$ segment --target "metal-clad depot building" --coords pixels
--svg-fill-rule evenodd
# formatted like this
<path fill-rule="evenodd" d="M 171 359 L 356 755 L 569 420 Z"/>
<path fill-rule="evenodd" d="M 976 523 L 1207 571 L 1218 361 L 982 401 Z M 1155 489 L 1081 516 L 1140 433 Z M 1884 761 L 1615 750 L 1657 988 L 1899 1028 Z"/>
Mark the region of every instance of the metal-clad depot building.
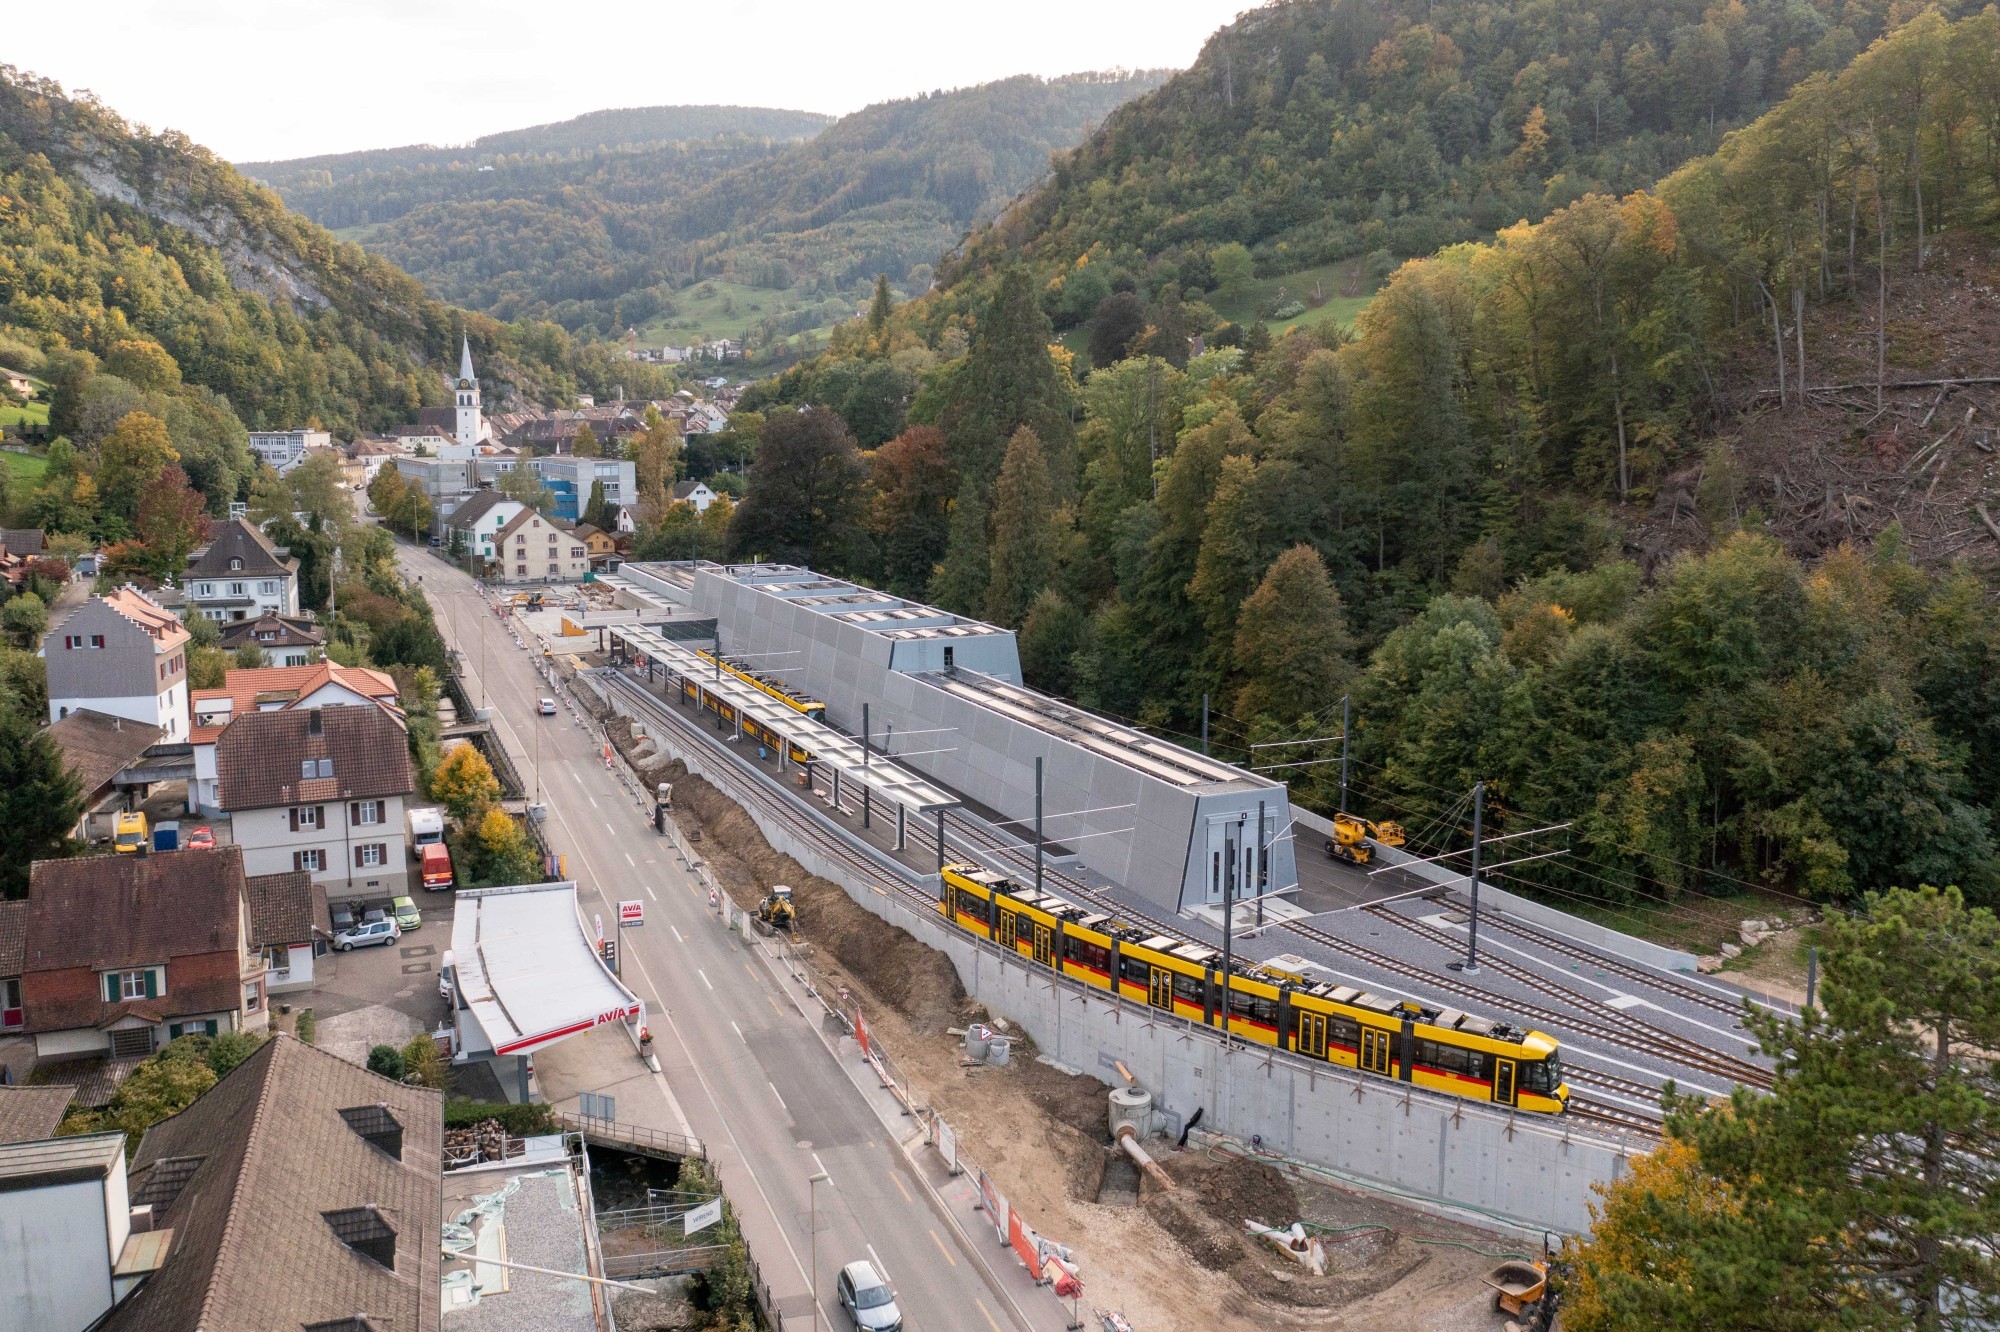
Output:
<path fill-rule="evenodd" d="M 1221 900 L 1230 877 L 1226 856 L 1237 855 L 1237 896 L 1255 895 L 1260 804 L 1271 888 L 1283 890 L 1298 883 L 1285 786 L 1097 716 L 1023 686 L 1014 633 L 793 565 L 678 563 L 624 563 L 617 577 L 639 603 L 662 602 L 712 620 L 724 655 L 826 703 L 830 722 L 858 735 L 868 705 L 870 738 L 880 752 L 1028 828 L 1034 812 L 1034 760 L 1044 760 L 1044 837 L 1072 851 L 1084 865 L 1172 911 Z"/>

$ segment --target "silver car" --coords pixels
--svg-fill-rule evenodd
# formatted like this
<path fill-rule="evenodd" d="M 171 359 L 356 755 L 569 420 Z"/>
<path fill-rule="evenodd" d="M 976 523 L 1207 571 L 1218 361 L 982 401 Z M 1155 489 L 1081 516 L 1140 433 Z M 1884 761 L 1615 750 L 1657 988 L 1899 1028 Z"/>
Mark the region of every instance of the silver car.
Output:
<path fill-rule="evenodd" d="M 361 922 L 334 936 L 333 945 L 337 951 L 349 951 L 357 947 L 395 944 L 400 936 L 400 930 L 395 921 L 390 919 Z"/>
<path fill-rule="evenodd" d="M 903 1321 L 893 1293 L 886 1281 L 869 1261 L 859 1260 L 844 1266 L 837 1280 L 837 1297 L 842 1308 L 847 1312 L 855 1327 L 866 1332 L 901 1332 Z"/>

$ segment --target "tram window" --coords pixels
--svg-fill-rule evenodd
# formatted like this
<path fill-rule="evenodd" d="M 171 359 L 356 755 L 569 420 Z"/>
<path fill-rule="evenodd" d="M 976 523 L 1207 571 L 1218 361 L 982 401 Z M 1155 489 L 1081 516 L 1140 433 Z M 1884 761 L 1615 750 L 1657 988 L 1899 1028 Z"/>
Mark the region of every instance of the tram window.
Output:
<path fill-rule="evenodd" d="M 1358 1046 L 1360 1034 L 1360 1025 L 1354 1020 L 1340 1015 L 1328 1015 L 1327 1020 L 1327 1039 L 1331 1042 L 1339 1044 L 1352 1049 Z"/>
<path fill-rule="evenodd" d="M 1230 1007 L 1232 1015 L 1237 1018 L 1275 1027 L 1278 1019 L 1278 1005 L 1276 1001 L 1232 989 L 1230 993 Z"/>
<path fill-rule="evenodd" d="M 1557 1057 L 1551 1056 L 1544 1060 L 1529 1062 L 1523 1061 L 1519 1067 L 1518 1080 L 1520 1089 L 1545 1094 L 1552 1093 L 1560 1082 L 1561 1075 Z"/>
<path fill-rule="evenodd" d="M 1176 972 L 1173 976 L 1173 988 L 1176 1000 L 1195 1006 L 1204 1005 L 1203 979 Z"/>
<path fill-rule="evenodd" d="M 1110 961 L 1109 949 L 1072 936 L 1065 935 L 1065 954 L 1068 959 L 1098 970 L 1108 970 Z"/>
<path fill-rule="evenodd" d="M 1128 955 L 1121 955 L 1120 964 L 1121 979 L 1144 987 L 1150 984 L 1151 965 L 1143 959 Z"/>

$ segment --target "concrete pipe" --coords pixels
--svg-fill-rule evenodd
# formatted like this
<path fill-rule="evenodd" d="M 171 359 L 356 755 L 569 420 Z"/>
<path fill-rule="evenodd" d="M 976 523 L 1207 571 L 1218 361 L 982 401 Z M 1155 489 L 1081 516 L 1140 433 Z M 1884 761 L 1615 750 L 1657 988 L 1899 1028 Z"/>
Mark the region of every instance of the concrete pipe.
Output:
<path fill-rule="evenodd" d="M 1117 1144 L 1145 1173 L 1164 1189 L 1171 1190 L 1176 1188 L 1174 1181 L 1144 1149 L 1140 1144 L 1137 1131 L 1129 1124 L 1121 1126 L 1117 1132 Z"/>

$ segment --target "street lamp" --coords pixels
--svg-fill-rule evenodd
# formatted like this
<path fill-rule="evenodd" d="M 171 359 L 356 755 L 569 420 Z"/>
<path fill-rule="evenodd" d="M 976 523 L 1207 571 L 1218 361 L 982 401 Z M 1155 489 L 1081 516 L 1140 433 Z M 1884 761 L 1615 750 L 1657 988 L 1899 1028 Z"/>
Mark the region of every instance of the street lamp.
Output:
<path fill-rule="evenodd" d="M 817 1283 L 817 1229 L 816 1186 L 821 1183 L 831 1183 L 830 1175 L 823 1170 L 809 1177 L 810 1210 L 811 1294 L 815 1311 L 815 1329 L 820 1326 L 823 1312 L 821 1307 L 819 1289 Z"/>

